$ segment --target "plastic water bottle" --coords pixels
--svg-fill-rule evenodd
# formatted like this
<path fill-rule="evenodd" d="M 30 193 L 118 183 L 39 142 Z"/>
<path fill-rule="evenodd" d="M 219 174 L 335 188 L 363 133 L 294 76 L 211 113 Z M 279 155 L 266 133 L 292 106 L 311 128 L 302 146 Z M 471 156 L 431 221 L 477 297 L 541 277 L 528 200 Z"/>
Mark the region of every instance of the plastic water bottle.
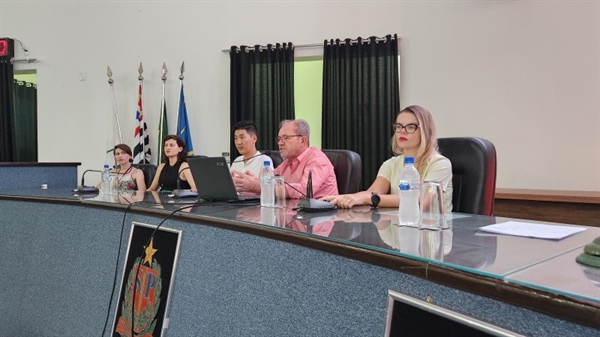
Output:
<path fill-rule="evenodd" d="M 274 190 L 273 181 L 274 173 L 269 161 L 264 161 L 263 166 L 259 174 L 261 190 L 261 197 L 260 195 L 261 202 L 261 206 L 266 207 L 273 207 L 274 203 Z"/>
<path fill-rule="evenodd" d="M 401 226 L 405 226 L 418 227 L 420 219 L 419 196 L 420 196 L 420 175 L 414 165 L 414 157 L 405 157 L 405 164 L 400 174 L 399 183 L 400 204 L 399 207 L 399 221 Z"/>
<path fill-rule="evenodd" d="M 101 194 L 105 194 L 106 195 L 110 194 L 110 185 L 111 181 L 110 172 L 110 168 L 108 164 L 105 164 L 103 170 L 102 169 L 101 184 Z"/>

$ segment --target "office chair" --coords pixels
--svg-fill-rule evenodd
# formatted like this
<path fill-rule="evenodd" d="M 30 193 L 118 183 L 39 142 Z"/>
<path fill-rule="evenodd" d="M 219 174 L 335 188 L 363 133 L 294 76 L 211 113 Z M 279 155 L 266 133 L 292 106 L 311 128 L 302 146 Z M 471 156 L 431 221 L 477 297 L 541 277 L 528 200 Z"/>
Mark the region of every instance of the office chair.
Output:
<path fill-rule="evenodd" d="M 348 150 L 332 149 L 326 150 L 326 149 L 321 150 L 325 153 L 333 165 L 336 176 L 338 188 L 338 193 L 343 194 L 354 193 L 358 192 L 360 184 L 362 171 L 362 162 L 360 156 L 355 152 Z M 273 162 L 274 167 L 278 166 L 284 161 L 278 150 L 261 150 L 260 152 L 270 156 Z"/>
<path fill-rule="evenodd" d="M 144 178 L 147 189 L 151 184 L 153 180 L 157 170 L 157 166 L 153 164 L 134 164 L 133 166 L 137 168 L 142 170 L 144 174 Z"/>
<path fill-rule="evenodd" d="M 442 138 L 438 139 L 438 146 L 441 154 L 448 158 L 452 162 L 453 184 L 453 211 L 456 212 L 485 215 L 493 215 L 493 210 L 495 193 L 496 177 L 496 153 L 494 145 L 489 141 L 485 139 L 474 137 L 458 137 L 454 138 Z"/>
<path fill-rule="evenodd" d="M 283 159 L 281 156 L 279 151 L 277 150 L 260 150 L 261 153 L 267 155 L 271 158 L 273 164 L 273 168 L 277 168 L 283 161 Z"/>
<path fill-rule="evenodd" d="M 333 165 L 336 176 L 339 194 L 349 194 L 358 192 L 360 186 L 362 171 L 362 162 L 359 154 L 351 150 L 333 149 L 323 149 L 322 151 L 325 153 Z"/>

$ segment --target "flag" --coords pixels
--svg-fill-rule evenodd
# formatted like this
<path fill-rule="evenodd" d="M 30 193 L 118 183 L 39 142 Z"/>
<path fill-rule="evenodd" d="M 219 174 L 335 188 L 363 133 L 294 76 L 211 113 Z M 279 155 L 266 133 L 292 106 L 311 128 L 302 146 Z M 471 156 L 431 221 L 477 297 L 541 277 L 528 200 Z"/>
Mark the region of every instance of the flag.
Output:
<path fill-rule="evenodd" d="M 187 155 L 190 156 L 194 154 L 193 147 L 189 125 L 187 113 L 184 96 L 184 88 L 183 83 L 181 83 L 180 96 L 178 114 L 177 133 L 184 141 L 186 145 L 187 151 Z"/>
<path fill-rule="evenodd" d="M 123 143 L 121 131 L 120 127 L 119 116 L 117 108 L 116 99 L 113 86 L 111 83 L 111 91 L 109 94 L 109 108 L 107 130 L 106 146 L 105 147 L 105 161 L 104 163 L 110 166 L 116 165 L 113 151 L 115 145 Z"/>
<path fill-rule="evenodd" d="M 163 142 L 164 138 L 168 135 L 168 125 L 166 105 L 164 86 L 163 87 L 163 94 L 161 106 L 160 119 L 158 131 L 158 142 L 157 153 L 158 151 L 157 160 L 157 167 L 162 162 L 163 158 Z"/>
<path fill-rule="evenodd" d="M 149 146 L 149 136 L 147 130 L 147 126 L 145 122 L 143 117 L 142 98 L 142 85 L 140 82 L 138 92 L 138 105 L 136 114 L 136 118 L 137 124 L 135 130 L 134 136 L 135 142 L 133 164 L 150 163 L 151 156 L 151 152 Z"/>

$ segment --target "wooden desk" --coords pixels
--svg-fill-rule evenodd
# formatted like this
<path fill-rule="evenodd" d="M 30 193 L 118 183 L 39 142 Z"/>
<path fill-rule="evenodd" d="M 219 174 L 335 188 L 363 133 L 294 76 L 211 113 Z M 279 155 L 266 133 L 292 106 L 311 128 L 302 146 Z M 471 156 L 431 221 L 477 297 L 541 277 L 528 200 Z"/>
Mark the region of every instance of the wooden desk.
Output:
<path fill-rule="evenodd" d="M 338 211 L 333 219 L 326 217 L 315 224 L 293 218 L 295 212 L 270 209 L 225 203 L 203 203 L 186 213 L 173 215 L 163 226 L 183 231 L 180 253 L 171 302 L 168 336 L 243 336 L 247 335 L 286 336 L 304 335 L 327 336 L 375 336 L 383 334 L 387 301 L 387 290 L 391 289 L 422 300 L 429 298 L 437 305 L 527 335 L 558 335 L 598 336 L 600 300 L 592 291 L 584 299 L 568 296 L 558 287 L 556 291 L 508 282 L 510 275 L 544 263 L 549 259 L 577 250 L 600 234 L 600 229 L 592 228 L 560 241 L 478 235 L 479 226 L 506 220 L 474 215 L 455 214 L 451 217 L 452 231 L 421 231 L 409 228 L 398 228 L 392 209 L 372 210 L 368 207 Z M 111 293 L 116 261 L 124 259 L 124 252 L 117 256 L 120 243 L 127 244 L 127 233 L 133 220 L 156 225 L 178 206 L 164 195 L 144 197 L 139 204 L 130 205 L 107 201 L 103 198 L 80 200 L 68 191 L 34 189 L 29 195 L 23 189 L 12 195 L 0 192 L 0 282 L 0 337 L 37 335 L 41 327 L 52 326 L 43 335 L 53 337 L 73 334 L 101 335 Z M 594 287 L 582 273 L 573 276 L 586 285 Z M 321 224 L 332 227 L 330 231 L 314 231 Z M 550 268 L 548 279 L 561 271 Z M 120 266 L 117 279 L 123 274 Z M 272 217 L 264 211 L 274 211 Z"/>
<path fill-rule="evenodd" d="M 558 222 L 591 226 L 600 227 L 600 192 L 588 191 L 532 190 L 534 189 L 517 189 L 497 188 L 495 198 L 494 215 L 508 217 L 544 221 Z"/>

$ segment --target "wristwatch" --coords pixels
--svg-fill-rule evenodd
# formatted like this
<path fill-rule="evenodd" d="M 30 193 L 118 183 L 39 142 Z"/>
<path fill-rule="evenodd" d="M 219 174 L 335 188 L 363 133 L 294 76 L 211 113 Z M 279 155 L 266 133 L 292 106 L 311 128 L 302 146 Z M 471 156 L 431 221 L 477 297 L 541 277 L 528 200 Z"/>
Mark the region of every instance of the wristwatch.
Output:
<path fill-rule="evenodd" d="M 377 192 L 372 192 L 371 199 L 371 204 L 372 208 L 377 208 L 379 203 L 380 203 L 380 197 Z"/>

